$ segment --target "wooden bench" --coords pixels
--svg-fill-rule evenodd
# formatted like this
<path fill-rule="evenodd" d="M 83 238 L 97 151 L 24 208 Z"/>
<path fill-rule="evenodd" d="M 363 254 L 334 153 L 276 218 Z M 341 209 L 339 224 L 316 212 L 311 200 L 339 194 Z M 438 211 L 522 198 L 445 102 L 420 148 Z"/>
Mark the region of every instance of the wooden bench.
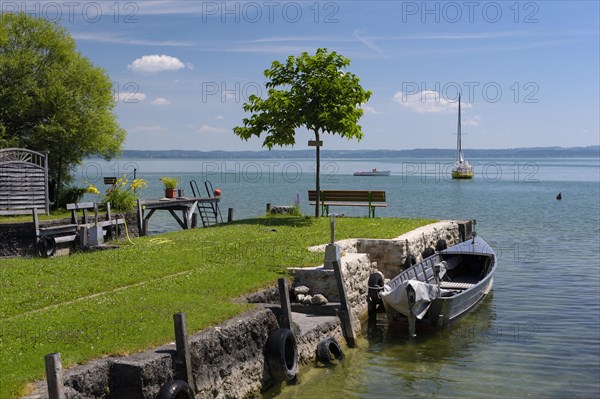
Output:
<path fill-rule="evenodd" d="M 369 207 L 368 217 L 375 217 L 375 209 L 379 207 L 387 207 L 385 191 L 376 190 L 321 190 L 320 195 L 321 215 L 325 215 L 329 213 L 329 206 L 354 206 Z M 308 197 L 311 205 L 315 205 L 317 200 L 316 190 L 308 190 Z"/>
<path fill-rule="evenodd" d="M 56 248 L 56 244 L 68 242 L 75 242 L 79 237 L 79 244 L 83 246 L 87 246 L 87 229 L 97 226 L 101 228 L 103 236 L 111 232 L 104 227 L 115 227 L 117 237 L 119 233 L 119 226 L 124 224 L 124 220 L 117 217 L 113 219 L 110 207 L 110 202 L 106 204 L 107 209 L 105 221 L 99 221 L 98 203 L 87 202 L 83 203 L 77 203 L 67 204 L 67 210 L 71 210 L 71 223 L 67 224 L 54 226 L 40 227 L 36 208 L 32 208 L 35 236 L 35 248 L 40 256 L 45 257 L 54 255 Z M 88 215 L 89 210 L 93 212 L 94 217 L 93 221 L 90 221 Z M 80 220 L 77 214 L 78 211 L 82 211 L 82 216 Z"/>
<path fill-rule="evenodd" d="M 79 203 L 67 204 L 67 210 L 71 210 L 71 223 L 76 224 L 80 227 L 90 228 L 96 226 L 100 227 L 104 229 L 103 235 L 112 234 L 112 229 L 114 225 L 115 234 L 118 238 L 119 232 L 119 227 L 125 223 L 124 219 L 117 217 L 113 218 L 111 210 L 110 202 L 105 203 L 106 209 L 105 221 L 99 221 L 99 217 L 98 204 L 93 202 L 86 202 L 84 203 Z M 93 211 L 93 221 L 88 220 L 88 211 Z M 82 211 L 81 223 L 79 223 L 77 216 L 77 211 Z M 105 229 L 107 227 L 110 229 Z"/>

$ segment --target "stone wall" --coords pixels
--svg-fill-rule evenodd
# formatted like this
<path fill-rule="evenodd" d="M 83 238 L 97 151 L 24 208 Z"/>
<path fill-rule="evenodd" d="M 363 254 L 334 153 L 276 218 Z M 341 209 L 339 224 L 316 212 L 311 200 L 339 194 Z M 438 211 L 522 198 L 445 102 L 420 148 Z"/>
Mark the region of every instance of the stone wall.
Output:
<path fill-rule="evenodd" d="M 261 391 L 264 386 L 274 385 L 264 359 L 263 349 L 270 331 L 279 326 L 274 312 L 267 308 L 261 307 L 190 337 L 189 342 L 195 386 L 196 398 L 261 398 Z M 173 343 L 164 346 L 125 357 L 111 357 L 94 361 L 67 370 L 64 375 L 66 399 L 154 399 L 161 386 L 175 378 L 175 347 Z M 36 392 L 25 399 L 47 398 L 45 383 L 40 382 L 37 386 Z"/>
<path fill-rule="evenodd" d="M 367 310 L 366 297 L 368 289 L 368 280 L 371 273 L 379 270 L 389 280 L 400 272 L 405 261 L 409 255 L 415 256 L 418 262 L 422 260 L 422 253 L 428 247 L 435 248 L 438 240 L 444 239 L 449 247 L 469 237 L 464 237 L 463 231 L 471 231 L 469 226 L 466 230 L 464 225 L 471 226 L 472 222 L 443 221 L 419 228 L 393 239 L 354 239 L 342 240 L 337 242 L 342 254 L 341 260 L 342 272 L 347 291 L 348 301 L 356 315 L 363 317 Z M 322 294 L 331 302 L 339 302 L 333 270 L 321 266 L 312 268 L 290 268 L 294 280 L 293 286 L 308 286 L 311 295 Z M 324 252 L 325 245 L 311 247 L 312 251 Z"/>
<path fill-rule="evenodd" d="M 376 271 L 375 264 L 371 262 L 368 255 L 363 253 L 348 253 L 341 258 L 341 268 L 346 288 L 347 300 L 353 311 L 355 321 L 359 320 L 367 310 L 367 304 L 365 300 L 367 294 L 368 288 L 367 284 L 370 274 Z M 329 302 L 340 302 L 333 269 L 326 269 L 322 266 L 312 268 L 290 268 L 293 278 L 293 286 L 305 286 L 310 288 L 310 295 L 320 294 L 324 295 Z"/>
<path fill-rule="evenodd" d="M 422 254 L 427 247 L 435 248 L 438 240 L 444 239 L 449 247 L 465 240 L 460 236 L 459 225 L 469 222 L 443 221 L 418 228 L 394 239 L 386 240 L 381 239 L 377 240 L 358 240 L 356 247 L 356 252 L 363 253 L 367 253 L 372 261 L 377 263 L 377 269 L 384 274 L 385 278 L 392 278 L 400 272 L 407 257 L 410 255 L 414 256 L 419 263 L 422 259 Z"/>

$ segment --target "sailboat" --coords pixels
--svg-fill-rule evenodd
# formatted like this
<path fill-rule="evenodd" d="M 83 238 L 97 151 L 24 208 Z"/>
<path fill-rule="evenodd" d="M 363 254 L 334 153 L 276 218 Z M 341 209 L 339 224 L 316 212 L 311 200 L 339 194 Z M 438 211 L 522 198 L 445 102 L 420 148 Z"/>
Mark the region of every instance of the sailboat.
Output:
<path fill-rule="evenodd" d="M 461 141 L 461 103 L 460 96 L 459 94 L 458 105 L 458 117 L 457 140 L 457 158 L 454 164 L 451 174 L 453 179 L 470 179 L 474 177 L 474 173 L 473 166 L 466 161 L 463 155 Z"/>

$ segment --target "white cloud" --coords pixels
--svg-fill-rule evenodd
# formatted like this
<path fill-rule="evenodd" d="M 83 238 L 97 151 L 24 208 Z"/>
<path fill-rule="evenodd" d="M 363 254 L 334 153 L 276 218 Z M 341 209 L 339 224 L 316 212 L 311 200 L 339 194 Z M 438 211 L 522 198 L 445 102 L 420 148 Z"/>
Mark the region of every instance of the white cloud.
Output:
<path fill-rule="evenodd" d="M 152 105 L 156 105 L 160 106 L 165 105 L 170 105 L 171 103 L 168 99 L 160 97 L 158 97 L 151 102 Z"/>
<path fill-rule="evenodd" d="M 205 124 L 199 128 L 198 132 L 201 133 L 208 133 L 213 134 L 224 133 L 228 132 L 228 129 L 216 127 Z"/>
<path fill-rule="evenodd" d="M 385 55 L 384 54 L 383 50 L 376 45 L 373 37 L 366 36 L 366 31 L 362 30 L 356 30 L 353 32 L 353 36 L 360 42 L 372 50 L 381 55 Z"/>
<path fill-rule="evenodd" d="M 145 101 L 146 97 L 146 93 L 132 92 L 120 92 L 116 94 L 115 93 L 114 98 L 117 103 L 137 103 Z"/>
<path fill-rule="evenodd" d="M 133 61 L 128 67 L 135 72 L 148 73 L 155 73 L 163 71 L 174 71 L 186 68 L 185 64 L 177 58 L 166 55 L 144 55 L 144 56 Z"/>
<path fill-rule="evenodd" d="M 419 113 L 457 113 L 457 100 L 444 98 L 440 93 L 432 90 L 425 90 L 420 92 L 407 94 L 400 91 L 393 96 L 393 100 L 397 103 Z M 463 108 L 472 108 L 472 104 L 460 102 Z"/>
<path fill-rule="evenodd" d="M 365 114 L 371 114 L 376 115 L 384 113 L 379 111 L 378 111 L 373 107 L 365 105 L 361 107 L 362 108 Z"/>
<path fill-rule="evenodd" d="M 217 120 L 221 120 L 224 119 L 224 116 L 222 115 L 218 115 L 215 117 Z"/>
<path fill-rule="evenodd" d="M 101 32 L 97 33 L 91 32 L 74 32 L 71 36 L 78 41 L 88 41 L 102 43 L 109 43 L 121 45 L 159 46 L 166 47 L 187 47 L 195 45 L 191 42 L 181 41 L 159 40 L 155 41 L 143 39 L 136 39 L 126 35 L 109 32 Z"/>
<path fill-rule="evenodd" d="M 472 118 L 468 119 L 463 119 L 462 122 L 463 126 L 469 126 L 476 127 L 480 126 L 481 118 L 479 115 L 477 115 Z"/>
<path fill-rule="evenodd" d="M 130 132 L 141 133 L 143 133 L 151 135 L 159 135 L 161 134 L 169 131 L 169 129 L 159 125 L 137 125 L 127 130 Z"/>
<path fill-rule="evenodd" d="M 142 15 L 160 15 L 179 14 L 183 15 L 198 14 L 202 15 L 207 13 L 209 11 L 214 11 L 214 7 L 217 3 L 207 5 L 203 2 L 196 2 L 176 0 L 158 0 L 154 1 L 146 1 L 135 3 L 137 7 L 137 12 Z M 209 13 L 210 16 L 213 13 Z"/>

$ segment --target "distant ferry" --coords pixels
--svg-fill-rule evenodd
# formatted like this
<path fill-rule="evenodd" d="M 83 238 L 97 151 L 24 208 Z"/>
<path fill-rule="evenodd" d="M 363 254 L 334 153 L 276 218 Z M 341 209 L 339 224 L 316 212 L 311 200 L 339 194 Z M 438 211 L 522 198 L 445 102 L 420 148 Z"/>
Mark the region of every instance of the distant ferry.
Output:
<path fill-rule="evenodd" d="M 380 171 L 376 169 L 372 169 L 371 171 L 359 171 L 354 173 L 354 176 L 388 176 L 390 175 L 390 171 Z"/>
<path fill-rule="evenodd" d="M 460 96 L 459 94 L 458 105 L 458 117 L 457 140 L 457 158 L 455 162 L 452 170 L 451 175 L 453 179 L 470 179 L 474 177 L 474 173 L 473 166 L 465 160 L 462 152 L 461 139 L 461 113 Z"/>

